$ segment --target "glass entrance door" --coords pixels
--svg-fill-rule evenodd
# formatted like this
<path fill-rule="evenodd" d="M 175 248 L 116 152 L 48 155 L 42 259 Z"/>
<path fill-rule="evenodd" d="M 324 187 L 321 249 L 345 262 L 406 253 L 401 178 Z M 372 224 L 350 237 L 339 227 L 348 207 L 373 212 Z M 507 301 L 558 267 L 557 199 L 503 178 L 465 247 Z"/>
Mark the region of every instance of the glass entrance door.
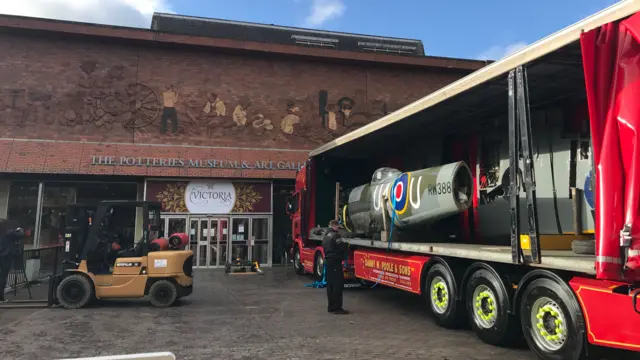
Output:
<path fill-rule="evenodd" d="M 223 266 L 227 263 L 228 259 L 228 253 L 229 231 L 229 219 L 223 218 L 218 220 L 218 266 Z"/>
<path fill-rule="evenodd" d="M 243 260 L 250 260 L 248 241 L 249 243 L 250 225 L 249 217 L 233 217 L 231 220 L 231 233 L 230 244 L 229 246 L 231 250 L 230 256 L 232 261 Z"/>
<path fill-rule="evenodd" d="M 179 233 L 186 233 L 187 217 L 167 217 L 161 221 L 161 230 L 163 233 L 162 237 L 168 237 L 174 234 Z"/>
<path fill-rule="evenodd" d="M 229 260 L 250 260 L 257 261 L 263 266 L 271 266 L 271 220 L 270 216 L 248 216 L 244 217 L 234 216 L 231 219 L 231 236 L 228 242 L 228 246 L 231 250 L 229 256 Z"/>
<path fill-rule="evenodd" d="M 226 262 L 226 254 L 228 234 L 228 219 L 224 218 L 209 218 L 199 217 L 190 219 L 190 247 L 194 254 L 194 267 L 203 268 L 210 268 L 224 266 Z"/>
<path fill-rule="evenodd" d="M 189 222 L 190 223 L 189 238 L 189 249 L 193 251 L 194 260 L 192 265 L 195 267 L 200 267 L 204 266 L 200 263 L 201 257 L 198 252 L 200 248 L 199 248 L 198 244 L 200 236 L 199 227 L 199 220 L 191 218 Z"/>
<path fill-rule="evenodd" d="M 270 226 L 268 217 L 252 217 L 250 231 L 251 258 L 256 261 L 265 266 L 269 266 L 271 257 L 270 254 Z"/>
<path fill-rule="evenodd" d="M 210 217 L 192 216 L 188 219 L 184 217 L 170 216 L 164 218 L 162 227 L 166 236 L 179 232 L 184 232 L 185 225 L 189 223 L 189 247 L 194 253 L 194 267 L 203 268 L 223 267 L 228 262 L 238 260 L 254 260 L 259 262 L 261 266 L 271 266 L 271 216 L 254 216 Z"/>

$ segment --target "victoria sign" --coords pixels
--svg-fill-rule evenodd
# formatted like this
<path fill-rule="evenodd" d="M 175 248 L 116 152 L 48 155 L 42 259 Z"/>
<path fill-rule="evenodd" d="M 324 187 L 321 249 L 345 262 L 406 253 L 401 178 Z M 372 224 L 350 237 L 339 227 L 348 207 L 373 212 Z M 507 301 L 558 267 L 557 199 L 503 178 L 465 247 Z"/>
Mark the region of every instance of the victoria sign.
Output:
<path fill-rule="evenodd" d="M 298 162 L 258 160 L 253 162 L 247 161 L 212 159 L 193 159 L 171 158 L 145 157 L 122 156 L 118 157 L 112 156 L 97 156 L 91 156 L 90 165 L 117 166 L 161 167 L 213 168 L 224 169 L 245 169 L 274 170 L 299 170 L 304 163 Z"/>
<path fill-rule="evenodd" d="M 185 205 L 190 213 L 199 214 L 207 214 L 211 213 L 222 214 L 230 213 L 235 205 L 236 199 L 236 192 L 232 183 L 228 182 L 206 181 L 193 181 L 188 183 L 185 190 Z"/>

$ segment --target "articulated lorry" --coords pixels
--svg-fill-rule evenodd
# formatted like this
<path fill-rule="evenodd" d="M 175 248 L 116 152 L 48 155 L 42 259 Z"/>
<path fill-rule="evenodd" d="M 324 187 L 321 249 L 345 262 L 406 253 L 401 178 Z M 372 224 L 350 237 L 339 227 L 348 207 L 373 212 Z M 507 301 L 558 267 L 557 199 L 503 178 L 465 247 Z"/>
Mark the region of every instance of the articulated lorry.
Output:
<path fill-rule="evenodd" d="M 640 351 L 640 135 L 640 1 L 623 1 L 529 46 L 403 108 L 312 151 L 309 159 L 297 175 L 295 189 L 287 205 L 292 221 L 294 271 L 322 276 L 324 255 L 320 242 L 330 219 L 339 218 L 350 245 L 344 264 L 346 278 L 397 288 L 423 296 L 438 325 L 452 329 L 467 321 L 479 338 L 488 344 L 502 345 L 522 336 L 541 359 L 581 359 L 597 346 Z"/>

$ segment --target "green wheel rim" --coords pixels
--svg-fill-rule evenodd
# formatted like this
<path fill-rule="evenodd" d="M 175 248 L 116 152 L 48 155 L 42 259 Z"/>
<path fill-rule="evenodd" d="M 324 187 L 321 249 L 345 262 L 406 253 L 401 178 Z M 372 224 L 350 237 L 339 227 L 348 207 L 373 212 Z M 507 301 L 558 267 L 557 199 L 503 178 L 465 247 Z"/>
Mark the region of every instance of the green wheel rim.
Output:
<path fill-rule="evenodd" d="M 443 314 L 447 310 L 449 303 L 449 290 L 446 282 L 441 276 L 435 276 L 431 282 L 430 289 L 430 293 L 432 306 L 435 312 L 439 314 Z"/>
<path fill-rule="evenodd" d="M 551 352 L 561 349 L 565 344 L 568 337 L 566 322 L 566 318 L 560 306 L 554 301 L 546 297 L 541 297 L 535 301 L 531 309 L 531 332 L 536 345 L 541 348 Z"/>
<path fill-rule="evenodd" d="M 493 292 L 487 285 L 480 285 L 474 289 L 472 301 L 473 301 L 473 318 L 476 324 L 480 327 L 486 329 L 492 328 L 496 323 L 498 316 L 498 305 L 495 294 Z"/>

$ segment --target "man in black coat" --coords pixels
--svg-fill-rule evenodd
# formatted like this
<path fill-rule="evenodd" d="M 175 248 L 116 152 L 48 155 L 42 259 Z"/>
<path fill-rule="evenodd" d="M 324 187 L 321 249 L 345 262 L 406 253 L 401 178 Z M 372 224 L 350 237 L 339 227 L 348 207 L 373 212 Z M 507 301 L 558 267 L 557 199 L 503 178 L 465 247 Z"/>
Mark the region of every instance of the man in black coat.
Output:
<path fill-rule="evenodd" d="M 346 252 L 348 248 L 348 244 L 344 242 L 338 232 L 339 226 L 339 221 L 333 220 L 329 222 L 329 229 L 323 237 L 322 245 L 325 253 L 326 276 L 328 304 L 328 312 L 335 314 L 348 314 L 348 312 L 342 308 L 343 304 L 342 294 L 344 281 L 342 263 L 345 258 Z"/>
<path fill-rule="evenodd" d="M 4 297 L 4 292 L 7 280 L 12 264 L 20 255 L 18 246 L 18 242 L 24 234 L 24 231 L 18 226 L 17 222 L 8 220 L 0 220 L 0 302 L 4 302 L 8 301 Z"/>

